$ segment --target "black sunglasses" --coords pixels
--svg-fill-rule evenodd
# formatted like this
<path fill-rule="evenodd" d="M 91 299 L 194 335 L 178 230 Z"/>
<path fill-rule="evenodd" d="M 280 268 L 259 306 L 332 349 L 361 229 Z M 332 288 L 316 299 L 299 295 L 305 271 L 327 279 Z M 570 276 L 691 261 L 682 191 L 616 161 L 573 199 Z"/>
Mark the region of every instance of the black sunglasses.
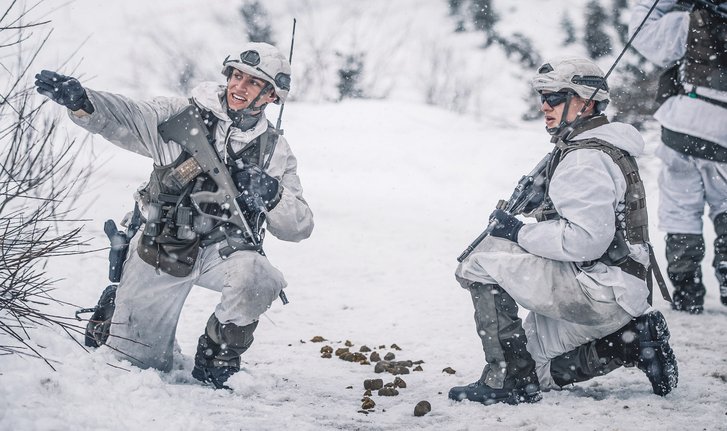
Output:
<path fill-rule="evenodd" d="M 553 108 L 565 102 L 572 93 L 565 91 L 561 92 L 541 93 L 540 96 L 541 100 L 541 104 L 546 103 L 552 108 Z"/>

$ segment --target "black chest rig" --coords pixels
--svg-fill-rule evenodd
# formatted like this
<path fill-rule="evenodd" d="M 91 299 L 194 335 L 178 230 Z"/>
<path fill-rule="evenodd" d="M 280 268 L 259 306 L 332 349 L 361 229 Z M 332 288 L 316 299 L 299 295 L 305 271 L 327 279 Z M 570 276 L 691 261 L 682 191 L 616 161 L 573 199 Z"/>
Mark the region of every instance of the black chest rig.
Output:
<path fill-rule="evenodd" d="M 683 60 L 684 66 L 684 83 L 711 88 L 716 90 L 727 91 L 727 19 L 705 9 L 694 9 L 690 14 L 690 20 L 686 54 Z"/>
<path fill-rule="evenodd" d="M 689 10 L 689 26 L 687 40 L 687 49 L 684 57 L 663 72 L 659 80 L 656 102 L 660 105 L 669 98 L 676 95 L 686 95 L 692 98 L 697 98 L 727 109 L 727 102 L 715 99 L 696 93 L 695 86 L 704 87 L 727 92 L 727 20 L 725 16 L 703 8 L 695 8 L 691 2 L 678 2 L 675 10 Z M 727 3 L 718 1 L 715 3 Z"/>
<path fill-rule="evenodd" d="M 183 151 L 174 163 L 164 166 L 154 166 L 147 186 L 140 193 L 148 211 L 146 224 L 136 251 L 144 261 L 164 272 L 174 276 L 183 277 L 190 274 L 196 261 L 200 248 L 225 240 L 230 244 L 223 249 L 230 248 L 228 255 L 237 250 L 255 250 L 262 254 L 263 223 L 257 214 L 243 214 L 250 225 L 259 234 L 260 244 L 253 246 L 239 234 L 239 230 L 216 218 L 224 213 L 217 203 L 200 204 L 201 214 L 192 204 L 190 194 L 202 191 L 215 191 L 217 186 L 209 176 L 200 172 L 191 155 Z M 272 125 L 268 124 L 268 129 L 235 153 L 228 139 L 226 150 L 225 163 L 232 176 L 248 163 L 264 166 L 274 150 L 271 134 Z M 214 147 L 218 119 L 209 111 L 199 109 L 206 126 L 206 140 Z"/>

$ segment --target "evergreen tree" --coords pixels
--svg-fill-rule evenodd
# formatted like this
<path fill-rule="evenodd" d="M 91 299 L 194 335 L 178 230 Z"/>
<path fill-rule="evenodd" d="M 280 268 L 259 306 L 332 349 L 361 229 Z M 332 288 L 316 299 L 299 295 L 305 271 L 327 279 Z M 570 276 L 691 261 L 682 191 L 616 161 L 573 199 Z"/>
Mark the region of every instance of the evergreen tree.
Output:
<path fill-rule="evenodd" d="M 487 38 L 486 46 L 489 46 L 492 42 L 492 37 L 495 33 L 494 26 L 499 19 L 499 17 L 493 8 L 491 0 L 473 0 L 470 6 L 470 10 L 472 15 L 472 21 L 476 30 L 482 31 L 486 34 Z"/>
<path fill-rule="evenodd" d="M 456 16 L 461 14 L 461 8 L 463 1 L 464 0 L 448 0 L 449 10 L 450 15 L 452 16 Z"/>
<path fill-rule="evenodd" d="M 271 19 L 267 11 L 259 0 L 246 0 L 240 8 L 240 12 L 246 25 L 246 29 L 249 41 L 254 42 L 263 42 L 273 44 L 272 33 Z"/>
<path fill-rule="evenodd" d="M 455 32 L 462 32 L 466 31 L 465 22 L 465 18 L 462 10 L 462 6 L 465 0 L 448 0 L 449 11 L 449 15 L 455 18 L 456 21 Z"/>
<path fill-rule="evenodd" d="M 625 45 L 628 39 L 628 25 L 621 20 L 624 11 L 628 11 L 628 0 L 613 0 L 613 4 L 612 8 L 613 12 L 612 21 L 613 27 L 615 28 L 620 42 Z"/>
<path fill-rule="evenodd" d="M 359 52 L 345 54 L 337 53 L 338 56 L 342 58 L 343 64 L 339 69 L 337 73 L 339 78 L 338 88 L 339 94 L 339 101 L 346 98 L 363 98 L 363 91 L 361 88 L 361 80 L 363 76 L 364 64 L 364 54 Z"/>
<path fill-rule="evenodd" d="M 517 55 L 519 62 L 528 68 L 533 68 L 540 64 L 541 60 L 540 56 L 537 51 L 533 48 L 531 39 L 520 33 L 515 33 L 508 39 L 497 34 L 493 34 L 492 41 L 500 45 L 504 50 L 507 57 L 510 58 L 514 55 Z"/>
<path fill-rule="evenodd" d="M 569 14 L 566 12 L 563 16 L 560 23 L 561 27 L 565 34 L 565 38 L 562 45 L 566 46 L 570 45 L 576 42 L 575 27 Z"/>
<path fill-rule="evenodd" d="M 586 10 L 586 24 L 584 42 L 591 58 L 596 59 L 610 53 L 612 46 L 610 37 L 606 33 L 603 28 L 604 23 L 609 23 L 608 16 L 597 0 L 591 0 L 588 4 Z"/>

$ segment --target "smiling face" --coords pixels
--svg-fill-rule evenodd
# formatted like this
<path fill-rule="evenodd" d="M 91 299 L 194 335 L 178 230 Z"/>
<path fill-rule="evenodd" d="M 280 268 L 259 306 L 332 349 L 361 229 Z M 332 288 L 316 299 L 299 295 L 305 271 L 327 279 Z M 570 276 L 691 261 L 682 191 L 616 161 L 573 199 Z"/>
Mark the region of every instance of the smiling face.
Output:
<path fill-rule="evenodd" d="M 272 89 L 258 99 L 254 106 L 250 106 L 255 99 L 266 86 L 267 82 L 261 79 L 252 76 L 234 68 L 231 68 L 231 72 L 227 84 L 227 94 L 226 96 L 228 107 L 235 111 L 252 108 L 258 108 L 268 103 L 274 102 L 276 98 L 274 91 Z"/>

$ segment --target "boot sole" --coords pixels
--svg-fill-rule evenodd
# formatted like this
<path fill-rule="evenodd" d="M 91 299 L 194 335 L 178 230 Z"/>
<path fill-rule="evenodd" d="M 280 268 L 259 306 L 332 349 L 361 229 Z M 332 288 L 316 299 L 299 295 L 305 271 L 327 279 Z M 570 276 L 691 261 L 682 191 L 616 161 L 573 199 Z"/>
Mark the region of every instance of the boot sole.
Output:
<path fill-rule="evenodd" d="M 648 313 L 646 322 L 647 326 L 644 335 L 648 335 L 648 340 L 644 340 L 640 342 L 640 360 L 638 366 L 641 370 L 645 372 L 652 385 L 653 392 L 658 395 L 665 396 L 678 386 L 678 367 L 676 358 L 668 342 L 670 334 L 665 318 L 660 311 Z M 646 359 L 651 359 L 648 364 L 644 363 Z"/>
<path fill-rule="evenodd" d="M 192 377 L 206 385 L 211 385 L 215 390 L 224 389 L 230 391 L 234 391 L 231 387 L 219 382 L 211 376 L 205 371 L 196 366 L 195 366 L 191 373 Z"/>
<path fill-rule="evenodd" d="M 526 390 L 525 388 L 514 391 L 505 396 L 496 397 L 495 394 L 491 393 L 487 395 L 483 393 L 481 396 L 473 396 L 473 398 L 468 397 L 464 386 L 460 391 L 453 391 L 458 388 L 454 388 L 449 393 L 448 398 L 457 401 L 467 400 L 473 402 L 477 402 L 486 405 L 490 405 L 500 403 L 505 403 L 511 405 L 517 405 L 521 403 L 534 403 L 542 400 L 542 395 L 540 390 L 538 388 L 535 392 Z"/>
<path fill-rule="evenodd" d="M 522 403 L 534 403 L 538 402 L 542 400 L 542 395 L 540 391 L 528 393 L 527 391 L 523 390 L 522 391 L 514 392 L 505 402 L 511 405 L 516 405 Z"/>
<path fill-rule="evenodd" d="M 85 332 L 84 342 L 85 346 L 97 348 L 105 344 L 109 334 L 112 316 L 115 310 L 115 302 L 117 285 L 113 284 L 105 288 L 100 297 L 94 311 L 87 324 Z"/>

